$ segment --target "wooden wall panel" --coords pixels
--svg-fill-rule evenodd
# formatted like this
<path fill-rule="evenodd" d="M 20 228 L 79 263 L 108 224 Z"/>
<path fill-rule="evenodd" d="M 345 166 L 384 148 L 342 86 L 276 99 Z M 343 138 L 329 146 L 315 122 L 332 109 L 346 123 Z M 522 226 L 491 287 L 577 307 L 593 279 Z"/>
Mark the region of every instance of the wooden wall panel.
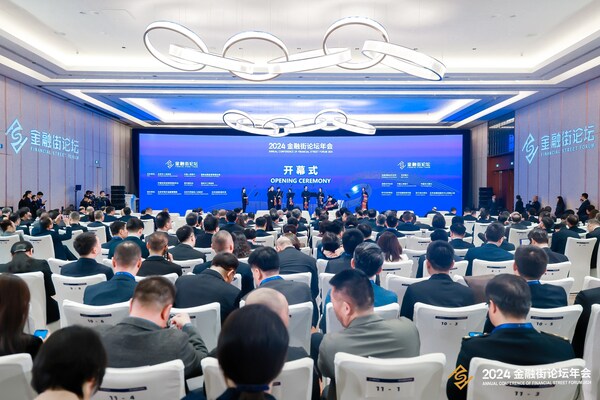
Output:
<path fill-rule="evenodd" d="M 487 187 L 487 165 L 488 143 L 488 130 L 487 123 L 484 123 L 475 127 L 471 131 L 471 180 L 470 199 L 471 205 L 478 206 L 478 187 Z"/>
<path fill-rule="evenodd" d="M 98 192 L 102 190 L 110 192 L 110 185 L 124 185 L 131 188 L 131 129 L 124 125 L 82 108 L 76 106 L 10 79 L 0 76 L 0 143 L 3 147 L 0 151 L 0 206 L 6 205 L 15 206 L 25 190 L 40 191 L 45 192 L 48 208 L 58 208 L 75 202 L 74 185 L 81 184 L 83 190 L 89 189 Z M 79 141 L 79 159 L 32 151 L 31 137 L 30 133 L 32 129 Z M 4 134 L 14 119 L 18 119 L 28 140 L 17 155 L 11 146 L 12 139 Z M 81 191 L 78 195 L 78 202 L 83 197 Z M 99 163 L 98 167 L 94 163 L 96 159 Z"/>

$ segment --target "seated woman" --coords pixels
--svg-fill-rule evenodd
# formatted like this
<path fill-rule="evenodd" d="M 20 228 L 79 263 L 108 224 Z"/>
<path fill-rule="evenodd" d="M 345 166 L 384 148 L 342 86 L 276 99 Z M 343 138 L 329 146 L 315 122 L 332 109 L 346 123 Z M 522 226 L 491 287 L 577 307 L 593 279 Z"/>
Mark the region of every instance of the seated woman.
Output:
<path fill-rule="evenodd" d="M 231 313 L 224 323 L 218 340 L 217 357 L 229 388 L 216 400 L 274 400 L 275 398 L 267 393 L 270 384 L 280 373 L 285 363 L 289 341 L 288 332 L 280 317 L 264 305 L 256 304 L 250 304 Z"/>
<path fill-rule="evenodd" d="M 324 232 L 323 236 L 319 250 L 317 255 L 317 259 L 321 259 L 330 260 L 339 258 L 344 251 L 341 245 L 340 240 L 338 236 L 331 232 Z"/>
<path fill-rule="evenodd" d="M 15 275 L 7 274 L 0 275 L 0 356 L 22 353 L 29 353 L 34 360 L 43 342 L 40 338 L 23 333 L 24 328 L 28 318 L 30 297 L 30 293 L 27 285 L 24 280 Z"/>
<path fill-rule="evenodd" d="M 384 254 L 384 261 L 389 262 L 395 262 L 408 260 L 408 256 L 405 254 L 403 254 L 403 249 L 399 242 L 397 237 L 391 232 L 383 232 L 380 236 L 377 242 L 378 246 L 380 247 Z"/>
<path fill-rule="evenodd" d="M 32 371 L 32 388 L 40 394 L 35 400 L 89 400 L 100 386 L 103 379 L 107 363 L 107 355 L 98 334 L 91 329 L 79 326 L 71 326 L 57 331 L 50 336 L 42 347 L 34 363 Z"/>

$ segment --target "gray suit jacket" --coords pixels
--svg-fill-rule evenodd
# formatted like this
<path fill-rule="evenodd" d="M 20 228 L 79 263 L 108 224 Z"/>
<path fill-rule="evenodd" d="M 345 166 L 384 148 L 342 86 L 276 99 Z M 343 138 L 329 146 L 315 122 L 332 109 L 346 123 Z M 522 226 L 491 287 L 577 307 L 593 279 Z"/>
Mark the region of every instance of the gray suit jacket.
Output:
<path fill-rule="evenodd" d="M 116 368 L 128 368 L 149 365 L 153 365 L 178 359 L 183 361 L 185 368 L 184 372 L 186 379 L 191 377 L 198 376 L 202 374 L 200 361 L 209 354 L 203 341 L 193 325 L 189 324 L 185 325 L 182 330 L 162 328 L 150 321 L 135 317 L 128 317 L 114 326 L 99 326 L 95 328 L 100 335 L 108 356 L 108 366 Z"/>
<path fill-rule="evenodd" d="M 365 357 L 369 356 L 383 358 L 415 357 L 419 355 L 420 349 L 420 343 L 419 334 L 415 325 L 409 320 L 403 317 L 397 320 L 386 320 L 375 314 L 356 318 L 350 323 L 349 327 L 340 332 L 334 333 L 329 333 L 325 335 L 319 349 L 318 366 L 323 375 L 331 378 L 327 399 L 336 399 L 334 358 L 337 352 L 344 352 Z"/>

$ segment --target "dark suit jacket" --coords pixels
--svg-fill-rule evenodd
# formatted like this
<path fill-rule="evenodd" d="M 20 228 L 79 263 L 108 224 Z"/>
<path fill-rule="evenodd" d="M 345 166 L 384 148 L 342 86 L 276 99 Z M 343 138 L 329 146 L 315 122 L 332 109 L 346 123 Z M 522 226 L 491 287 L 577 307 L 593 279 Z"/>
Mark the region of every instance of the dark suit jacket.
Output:
<path fill-rule="evenodd" d="M 494 244 L 486 243 L 481 246 L 469 249 L 466 254 L 465 258 L 469 263 L 467 269 L 466 276 L 472 276 L 472 270 L 473 260 L 477 259 L 489 261 L 505 261 L 514 259 L 513 255 L 507 251 L 502 249 Z"/>
<path fill-rule="evenodd" d="M 577 323 L 573 339 L 572 344 L 576 357 L 583 358 L 585 339 L 590 317 L 592 305 L 600 303 L 600 288 L 593 288 L 591 289 L 580 291 L 576 296 L 574 304 L 580 304 L 583 308 L 582 313 Z M 597 340 L 596 336 L 595 340 Z"/>
<path fill-rule="evenodd" d="M 266 232 L 265 230 L 261 229 L 257 229 L 256 232 L 256 236 L 259 237 L 267 237 L 271 235 L 271 234 Z"/>
<path fill-rule="evenodd" d="M 227 231 L 230 233 L 237 232 L 242 232 L 243 234 L 244 228 L 236 223 L 228 223 L 230 222 L 227 223 L 219 229 Z"/>
<path fill-rule="evenodd" d="M 148 258 L 149 256 L 149 252 L 145 244 L 139 237 L 135 236 L 129 236 L 126 238 L 122 240 L 127 241 L 132 241 L 138 245 L 139 248 L 140 246 L 141 254 L 142 258 Z M 116 242 L 114 246 L 110 248 L 108 258 L 112 258 L 114 256 L 114 252 L 116 247 L 119 243 L 120 242 Z"/>
<path fill-rule="evenodd" d="M 184 308 L 193 307 L 218 302 L 221 306 L 221 323 L 223 323 L 229 314 L 239 307 L 240 290 L 229 283 L 225 282 L 223 278 L 218 272 L 211 269 L 207 269 L 197 275 L 188 275 L 178 278 L 175 285 L 176 289 L 176 295 L 174 307 L 179 308 Z"/>
<path fill-rule="evenodd" d="M 211 247 L 213 234 L 204 232 L 196 236 L 196 240 L 195 245 L 194 247 L 201 248 L 209 248 Z"/>
<path fill-rule="evenodd" d="M 424 271 L 426 268 L 425 264 L 426 258 L 426 254 L 424 254 L 420 256 L 418 261 L 418 265 L 415 277 L 418 278 L 422 278 L 424 273 Z M 455 255 L 454 256 L 454 261 L 456 262 L 463 261 L 463 258 L 459 256 Z"/>
<path fill-rule="evenodd" d="M 586 210 L 589 205 L 590 205 L 590 201 L 586 199 L 587 200 L 583 201 L 578 209 L 577 214 L 579 218 L 580 221 L 584 222 L 588 219 L 587 216 Z"/>
<path fill-rule="evenodd" d="M 84 304 L 99 306 L 102 305 L 108 305 L 122 302 L 129 301 L 133 295 L 137 283 L 132 275 L 123 273 L 117 273 L 111 280 L 86 287 L 84 294 Z"/>
<path fill-rule="evenodd" d="M 563 254 L 557 253 L 553 251 L 548 247 L 544 247 L 546 248 L 543 248 L 544 252 L 547 254 L 549 261 L 548 263 L 551 264 L 560 263 L 564 262 L 569 261 L 567 257 Z"/>
<path fill-rule="evenodd" d="M 40 260 L 28 257 L 25 268 L 21 270 L 16 271 L 13 261 L 5 264 L 0 264 L 0 273 L 19 273 L 36 272 L 41 271 L 44 276 L 44 284 L 46 295 L 46 317 L 47 323 L 58 321 L 60 317 L 58 304 L 51 296 L 55 295 L 55 289 L 51 277 L 52 273 L 48 263 L 46 260 Z"/>
<path fill-rule="evenodd" d="M 467 249 L 472 248 L 475 246 L 471 243 L 467 242 L 462 239 L 453 239 L 449 242 L 454 249 Z"/>
<path fill-rule="evenodd" d="M 105 226 L 102 222 L 96 221 L 88 224 L 87 227 L 104 227 L 106 235 L 106 240 L 109 241 L 111 240 L 112 236 L 110 232 L 110 228 L 106 225 Z"/>
<path fill-rule="evenodd" d="M 498 329 L 488 335 L 464 338 L 455 366 L 461 365 L 468 370 L 472 358 L 479 357 L 517 365 L 533 365 L 553 363 L 576 358 L 569 342 L 557 336 L 538 332 L 532 327 L 512 328 Z M 447 390 L 448 399 L 455 400 L 461 400 L 466 398 L 467 388 L 465 387 L 460 391 L 456 385 L 456 376 L 452 375 L 447 384 Z M 470 376 L 467 371 L 466 376 Z"/>
<path fill-rule="evenodd" d="M 174 260 L 185 260 L 202 259 L 204 263 L 207 257 L 201 252 L 193 249 L 189 244 L 180 244 L 169 250 L 169 253 L 172 254 Z"/>
<path fill-rule="evenodd" d="M 126 223 L 132 218 L 134 218 L 130 215 L 124 215 L 120 217 L 119 220 Z"/>
<path fill-rule="evenodd" d="M 61 234 L 56 230 L 46 230 L 42 231 L 35 235 L 37 237 L 47 236 L 51 236 L 53 244 L 55 256 L 57 259 L 66 260 L 75 259 L 71 252 L 63 245 L 62 241 L 71 239 L 72 235 L 70 227 L 66 227 L 66 234 Z"/>
<path fill-rule="evenodd" d="M 182 275 L 182 267 L 165 259 L 161 256 L 149 256 L 146 260 L 142 262 L 141 266 L 137 274 L 139 276 L 162 275 L 166 275 L 172 273 L 177 273 L 178 277 Z"/>
<path fill-rule="evenodd" d="M 376 240 L 378 240 L 381 235 L 385 232 L 389 232 L 393 233 L 396 237 L 402 237 L 406 236 L 402 233 L 397 230 L 399 229 L 393 228 L 385 228 L 385 229 L 377 234 Z"/>
<path fill-rule="evenodd" d="M 311 272 L 311 291 L 313 299 L 317 297 L 319 291 L 318 280 L 318 271 L 316 265 L 316 260 L 312 257 L 305 254 L 293 247 L 289 247 L 278 253 L 280 265 L 280 274 L 289 274 Z"/>
<path fill-rule="evenodd" d="M 329 260 L 326 267 L 325 272 L 328 273 L 336 274 L 342 271 L 347 269 L 351 269 L 351 265 L 352 255 L 348 254 L 344 252 L 341 256 L 335 259 Z"/>
<path fill-rule="evenodd" d="M 245 263 L 240 262 L 236 271 L 236 273 L 241 274 L 241 296 L 244 296 L 248 293 L 254 289 L 254 280 L 252 272 L 249 265 Z M 194 267 L 193 272 L 196 275 L 201 273 L 212 265 L 210 261 L 198 265 Z"/>
<path fill-rule="evenodd" d="M 592 268 L 597 268 L 597 263 L 598 251 L 600 243 L 600 228 L 596 228 L 595 230 L 587 234 L 586 237 L 588 239 L 592 238 L 596 238 L 597 240 L 593 251 L 592 254 L 590 266 Z"/>
<path fill-rule="evenodd" d="M 105 214 L 104 218 L 104 222 L 108 223 L 111 222 L 117 221 L 119 219 L 116 216 L 112 215 Z"/>
<path fill-rule="evenodd" d="M 176 246 L 180 243 L 179 242 L 176 236 L 174 236 L 165 232 L 162 232 L 167 234 L 168 242 L 168 246 Z M 147 239 L 153 235 L 148 235 L 148 236 L 145 240 L 147 243 Z"/>
<path fill-rule="evenodd" d="M 88 232 L 88 231 L 87 227 L 80 224 L 71 224 L 71 226 L 70 226 L 72 231 L 78 230 L 82 230 L 84 232 Z"/>
<path fill-rule="evenodd" d="M 113 236 L 113 238 L 109 241 L 100 246 L 104 249 L 109 249 L 109 255 L 115 254 L 114 253 L 114 248 L 124 240 L 119 236 Z M 112 256 L 107 257 L 112 259 Z M 112 253 L 111 251 L 112 248 Z"/>
<path fill-rule="evenodd" d="M 419 227 L 412 223 L 408 222 L 400 222 L 397 226 L 397 230 L 402 231 L 419 231 L 420 229 Z"/>
<path fill-rule="evenodd" d="M 565 253 L 566 246 L 568 237 L 572 237 L 576 239 L 580 239 L 579 234 L 572 230 L 565 227 L 556 232 L 552 235 L 552 239 L 551 250 L 558 253 L 563 254 Z"/>
<path fill-rule="evenodd" d="M 60 273 L 62 275 L 76 277 L 81 277 L 94 275 L 98 274 L 102 274 L 106 275 L 107 281 L 111 279 L 114 274 L 112 269 L 102 264 L 98 263 L 95 259 L 87 258 L 81 258 L 77 261 L 72 263 L 67 264 L 61 268 Z"/>
<path fill-rule="evenodd" d="M 403 299 L 400 315 L 408 318 L 412 320 L 414 312 L 414 305 L 419 302 L 435 306 L 446 307 L 462 307 L 475 304 L 473 293 L 472 289 L 461 284 L 454 282 L 450 276 L 446 274 L 434 274 L 427 281 L 418 282 L 408 286 Z"/>

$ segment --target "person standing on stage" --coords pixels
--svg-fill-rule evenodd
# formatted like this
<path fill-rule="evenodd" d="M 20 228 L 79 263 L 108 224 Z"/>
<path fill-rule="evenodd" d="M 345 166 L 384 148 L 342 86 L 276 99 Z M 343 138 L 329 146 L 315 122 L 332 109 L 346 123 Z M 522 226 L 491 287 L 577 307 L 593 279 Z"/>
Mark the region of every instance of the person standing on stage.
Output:
<path fill-rule="evenodd" d="M 290 210 L 294 207 L 294 197 L 295 195 L 294 191 L 293 193 L 291 188 L 289 188 L 286 197 L 286 207 L 289 211 Z"/>
<path fill-rule="evenodd" d="M 274 187 L 272 186 L 270 186 L 267 193 L 268 205 L 268 209 L 276 208 L 275 207 L 275 194 Z"/>
<path fill-rule="evenodd" d="M 317 198 L 317 206 L 318 208 L 322 208 L 324 207 L 324 203 L 325 195 L 323 192 L 322 188 L 320 188 L 318 189 Z"/>
<path fill-rule="evenodd" d="M 249 202 L 247 192 L 246 194 L 246 189 L 247 188 L 243 187 L 241 192 L 242 208 L 242 212 L 246 213 L 246 209 Z"/>
<path fill-rule="evenodd" d="M 308 186 L 304 186 L 304 189 L 301 194 L 303 202 L 303 209 L 307 211 L 309 210 L 309 203 L 311 195 L 311 194 L 308 190 Z"/>
<path fill-rule="evenodd" d="M 361 197 L 362 195 L 361 202 L 361 210 L 367 210 L 368 208 L 368 200 L 369 196 L 365 188 L 363 186 Z"/>
<path fill-rule="evenodd" d="M 277 210 L 281 210 L 282 206 L 282 203 L 283 193 L 280 187 L 277 187 L 277 189 L 275 195 L 275 207 Z"/>

